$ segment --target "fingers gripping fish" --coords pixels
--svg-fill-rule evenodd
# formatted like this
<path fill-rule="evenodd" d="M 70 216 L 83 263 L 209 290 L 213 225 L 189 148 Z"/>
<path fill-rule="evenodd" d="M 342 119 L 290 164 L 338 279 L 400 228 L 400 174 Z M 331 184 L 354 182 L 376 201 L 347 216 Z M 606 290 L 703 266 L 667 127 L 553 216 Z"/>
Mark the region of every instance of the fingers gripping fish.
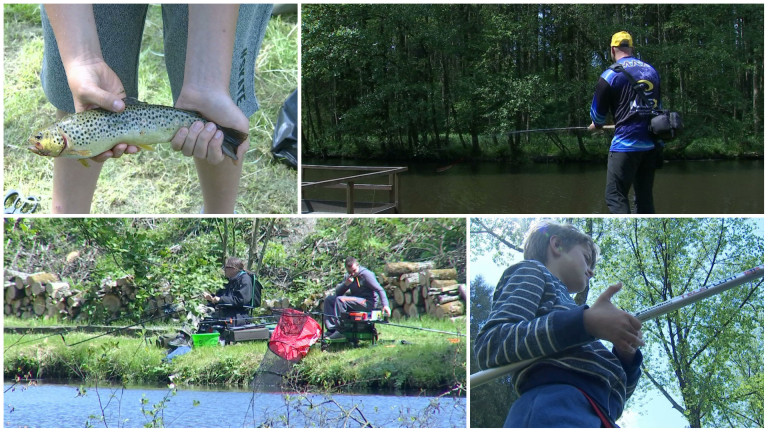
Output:
<path fill-rule="evenodd" d="M 183 127 L 189 127 L 195 121 L 208 122 L 198 113 L 160 105 L 153 105 L 141 102 L 133 98 L 125 98 L 125 108 L 122 112 L 116 113 L 100 109 L 89 110 L 67 116 L 51 126 L 35 133 L 29 139 L 29 151 L 42 156 L 82 159 L 90 158 L 109 150 L 119 143 L 126 143 L 150 150 L 152 144 L 170 142 L 178 130 Z M 248 138 L 248 134 L 237 130 L 216 125 L 225 134 L 221 152 L 237 161 L 236 151 L 239 145 Z"/>

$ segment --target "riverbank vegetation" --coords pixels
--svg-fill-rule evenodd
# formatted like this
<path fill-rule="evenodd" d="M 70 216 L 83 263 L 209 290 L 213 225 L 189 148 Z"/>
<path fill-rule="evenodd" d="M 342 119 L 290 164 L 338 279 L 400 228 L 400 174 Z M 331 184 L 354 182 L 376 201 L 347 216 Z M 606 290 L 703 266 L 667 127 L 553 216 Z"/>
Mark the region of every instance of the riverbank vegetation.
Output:
<path fill-rule="evenodd" d="M 180 328 L 202 300 L 202 291 L 215 291 L 224 282 L 220 270 L 225 256 L 241 256 L 264 286 L 263 301 L 279 299 L 294 308 L 313 311 L 317 304 L 306 299 L 319 298 L 343 278 L 343 260 L 349 255 L 358 257 L 362 264 L 380 275 L 388 261 L 430 261 L 440 268 L 456 268 L 460 280 L 466 280 L 466 224 L 464 219 L 371 219 L 307 218 L 247 219 L 70 218 L 66 219 L 5 219 L 5 269 L 22 269 L 28 273 L 44 271 L 55 273 L 87 299 L 76 317 L 64 315 L 44 320 L 9 319 L 4 325 L 25 326 L 97 324 L 119 326 L 151 318 L 156 311 L 149 307 L 149 300 L 161 292 L 170 294 L 175 305 L 184 305 L 176 321 L 159 318 L 144 324 L 148 327 L 163 324 L 172 332 Z M 80 380 L 96 379 L 124 383 L 165 383 L 173 375 L 178 383 L 188 385 L 246 385 L 252 378 L 267 348 L 263 342 L 197 349 L 166 364 L 161 362 L 167 352 L 154 346 L 154 334 L 147 337 L 107 336 L 78 344 L 94 334 L 63 333 L 54 329 L 45 340 L 39 335 L 5 334 L 4 372 L 6 379 L 34 377 Z M 441 390 L 463 385 L 467 342 L 460 337 L 380 325 L 380 343 L 373 347 L 327 352 L 313 351 L 295 370 L 297 383 L 327 388 L 356 387 L 408 390 Z M 102 280 L 127 274 L 133 275 L 137 298 L 117 315 L 104 308 L 97 294 Z M 407 325 L 464 333 L 465 320 L 423 318 L 402 322 Z M 268 313 L 264 308 L 254 314 Z"/>
<path fill-rule="evenodd" d="M 6 380 L 27 379 L 89 383 L 98 382 L 131 386 L 142 385 L 157 386 L 173 383 L 176 387 L 205 386 L 246 388 L 251 384 L 268 348 L 265 340 L 223 346 L 209 346 L 194 348 L 190 353 L 176 357 L 170 362 L 163 362 L 168 350 L 155 346 L 156 335 L 152 333 L 137 337 L 107 335 L 90 340 L 100 334 L 84 333 L 59 334 L 4 334 L 4 376 Z M 330 351 L 321 351 L 318 343 L 314 345 L 307 357 L 295 366 L 290 374 L 290 382 L 296 389 L 309 387 L 330 391 L 424 391 L 432 393 L 463 388 L 466 368 L 466 338 L 393 327 L 381 323 L 377 326 L 381 341 L 374 346 L 367 342 L 355 348 L 345 343 Z M 406 325 L 464 333 L 465 322 L 463 318 L 455 322 L 447 320 L 403 321 Z"/>
<path fill-rule="evenodd" d="M 30 134 L 54 122 L 56 109 L 46 100 L 40 83 L 43 43 L 39 4 L 5 4 L 4 8 L 5 40 L 4 65 L 5 70 L 4 131 L 5 152 L 4 163 L 4 190 L 19 189 L 25 194 L 41 198 L 39 212 L 50 213 L 53 167 L 52 159 L 35 155 L 27 150 L 27 140 Z M 298 85 L 298 27 L 296 14 L 271 17 L 256 65 L 255 90 L 261 109 L 250 118 L 250 148 L 246 154 L 236 211 L 242 214 L 284 214 L 296 212 L 296 171 L 280 163 L 272 162 L 271 149 L 274 124 L 284 101 Z M 169 145 L 159 144 L 154 151 L 145 151 L 105 163 L 91 212 L 103 214 L 198 214 L 202 206 L 202 197 L 193 161 L 172 150 Z M 154 104 L 172 105 L 171 89 L 165 69 L 161 9 L 160 5 L 148 5 L 139 66 L 139 99 Z"/>
<path fill-rule="evenodd" d="M 660 71 L 663 107 L 681 112 L 686 128 L 679 138 L 667 144 L 666 156 L 670 159 L 735 158 L 763 158 L 763 8 L 759 5 L 681 5 L 505 4 L 483 5 L 312 4 L 302 7 L 302 153 L 309 158 L 341 157 L 359 159 L 456 161 L 464 158 L 478 160 L 604 160 L 611 136 L 567 133 L 508 134 L 519 130 L 590 125 L 589 108 L 597 78 L 612 62 L 608 48 L 611 35 L 622 29 L 634 36 L 637 55 Z"/>

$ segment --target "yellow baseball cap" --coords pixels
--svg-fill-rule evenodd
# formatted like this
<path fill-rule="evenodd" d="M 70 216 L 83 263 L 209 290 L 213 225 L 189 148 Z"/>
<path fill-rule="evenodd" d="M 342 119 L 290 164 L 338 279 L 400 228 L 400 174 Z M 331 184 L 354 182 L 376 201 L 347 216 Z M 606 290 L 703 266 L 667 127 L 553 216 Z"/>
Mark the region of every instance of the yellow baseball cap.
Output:
<path fill-rule="evenodd" d="M 611 43 L 611 47 L 633 47 L 633 42 L 632 37 L 627 31 L 621 31 L 616 33 L 612 36 Z"/>

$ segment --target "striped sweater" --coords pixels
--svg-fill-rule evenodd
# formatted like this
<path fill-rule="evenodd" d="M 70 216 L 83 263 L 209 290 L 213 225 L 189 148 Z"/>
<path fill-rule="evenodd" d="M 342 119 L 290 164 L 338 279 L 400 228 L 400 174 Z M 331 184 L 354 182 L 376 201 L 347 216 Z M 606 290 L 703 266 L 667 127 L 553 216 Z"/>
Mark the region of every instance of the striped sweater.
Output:
<path fill-rule="evenodd" d="M 489 318 L 476 336 L 475 353 L 481 368 L 486 369 L 539 357 L 545 357 L 512 375 L 515 390 L 521 394 L 528 389 L 544 384 L 570 384 L 584 391 L 594 400 L 615 420 L 621 415 L 625 403 L 634 390 L 639 379 L 642 356 L 638 350 L 631 365 L 625 365 L 600 342 L 585 331 L 583 320 L 583 315 L 588 306 L 577 306 L 562 283 L 541 262 L 529 260 L 518 263 L 508 268 L 502 276 L 494 292 L 492 309 Z"/>

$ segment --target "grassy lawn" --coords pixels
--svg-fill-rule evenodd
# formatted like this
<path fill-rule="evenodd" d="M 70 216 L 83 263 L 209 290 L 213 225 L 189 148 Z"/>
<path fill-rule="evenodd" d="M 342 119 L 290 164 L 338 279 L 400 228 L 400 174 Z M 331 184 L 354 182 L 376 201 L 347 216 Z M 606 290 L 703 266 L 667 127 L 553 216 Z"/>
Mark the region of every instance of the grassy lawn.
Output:
<path fill-rule="evenodd" d="M 28 136 L 34 131 L 54 122 L 56 110 L 45 98 L 40 82 L 43 43 L 39 7 L 31 4 L 4 5 L 5 78 L 4 119 L 4 191 L 16 189 L 27 195 L 38 196 L 41 201 L 37 213 L 50 213 L 53 172 L 53 159 L 34 155 L 26 149 Z M 241 214 L 285 214 L 297 212 L 297 172 L 273 160 L 270 152 L 274 127 L 282 103 L 298 85 L 298 27 L 295 16 L 272 16 L 256 65 L 255 89 L 262 109 L 250 118 L 250 149 L 246 155 L 236 211 Z M 100 214 L 198 214 L 202 206 L 202 197 L 193 160 L 171 150 L 170 145 L 160 144 L 152 151 L 105 162 L 91 211 Z M 162 22 L 160 5 L 151 5 L 148 11 L 140 60 L 139 99 L 150 103 L 173 105 L 162 53 Z"/>

